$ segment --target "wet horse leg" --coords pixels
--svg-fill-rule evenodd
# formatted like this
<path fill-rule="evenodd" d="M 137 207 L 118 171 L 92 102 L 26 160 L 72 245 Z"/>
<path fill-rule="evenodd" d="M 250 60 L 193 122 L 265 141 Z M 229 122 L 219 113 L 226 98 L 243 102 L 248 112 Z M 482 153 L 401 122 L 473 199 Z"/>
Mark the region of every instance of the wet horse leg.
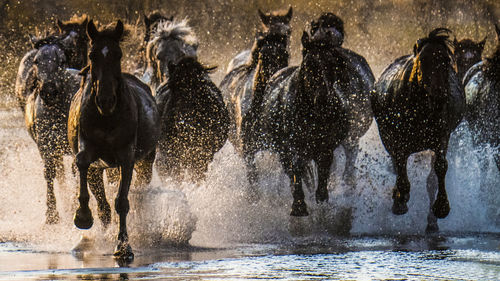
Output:
<path fill-rule="evenodd" d="M 427 218 L 427 222 L 426 233 L 434 233 L 440 231 L 437 223 L 437 219 L 434 215 L 432 211 L 432 207 L 436 198 L 437 188 L 438 185 L 437 178 L 434 166 L 436 161 L 436 154 L 433 152 L 431 160 L 431 169 L 428 176 L 427 181 L 427 190 L 430 202 L 429 207 L 429 212 Z"/>
<path fill-rule="evenodd" d="M 445 146 L 435 151 L 436 157 L 434 167 L 438 180 L 438 192 L 436 200 L 432 208 L 433 213 L 436 217 L 441 219 L 446 217 L 449 213 L 450 207 L 445 186 L 445 178 L 448 166 L 448 163 L 446 158 L 446 154 L 447 150 Z"/>
<path fill-rule="evenodd" d="M 258 201 L 259 196 L 258 193 L 257 178 L 258 180 L 257 169 L 255 165 L 255 155 L 253 151 L 251 152 L 245 152 L 245 159 L 247 170 L 247 178 L 249 182 L 250 187 L 249 194 L 250 202 L 251 200 L 254 204 L 257 200 Z"/>
<path fill-rule="evenodd" d="M 396 170 L 397 174 L 396 186 L 393 192 L 393 203 L 392 210 L 393 214 L 398 215 L 402 215 L 407 213 L 408 209 L 407 202 L 409 201 L 410 193 L 410 183 L 408 179 L 407 172 L 407 161 L 408 155 L 399 155 L 395 156 L 392 156 L 393 164 Z"/>
<path fill-rule="evenodd" d="M 117 153 L 125 157 L 121 162 L 120 168 L 121 172 L 121 177 L 120 184 L 117 196 L 115 200 L 115 209 L 119 216 L 119 224 L 118 243 L 115 250 L 114 255 L 116 257 L 123 260 L 132 260 L 134 257 L 134 255 L 128 241 L 128 237 L 126 221 L 127 215 L 129 211 L 130 207 L 128 197 L 129 190 L 131 182 L 134 164 L 133 157 L 133 149 L 128 150 L 123 153 Z"/>
<path fill-rule="evenodd" d="M 104 227 L 108 226 L 111 220 L 111 211 L 110 206 L 106 198 L 103 177 L 103 169 L 90 167 L 88 173 L 88 184 L 91 191 L 96 199 L 98 207 L 98 214 L 101 221 Z"/>
<path fill-rule="evenodd" d="M 344 143 L 343 145 L 345 153 L 346 159 L 345 167 L 343 175 L 343 181 L 352 188 L 356 187 L 355 186 L 355 175 L 356 169 L 355 164 L 359 150 L 357 143 L 356 144 L 348 143 Z"/>
<path fill-rule="evenodd" d="M 148 154 L 145 158 L 140 161 L 137 162 L 135 166 L 136 174 L 137 175 L 136 182 L 136 186 L 138 186 L 142 187 L 147 185 L 151 182 L 153 171 L 153 164 L 155 160 L 156 155 L 156 151 L 154 150 Z"/>
<path fill-rule="evenodd" d="M 82 150 L 76 154 L 76 164 L 78 168 L 80 176 L 80 190 L 78 198 L 79 200 L 79 206 L 75 213 L 74 222 L 75 226 L 81 229 L 87 229 L 91 228 L 93 224 L 93 220 L 91 212 L 88 205 L 89 199 L 89 195 L 87 185 L 87 180 L 88 170 L 90 165 L 95 159 L 91 152 L 87 150 Z"/>
<path fill-rule="evenodd" d="M 46 224 L 54 224 L 59 222 L 59 216 L 56 205 L 56 199 L 54 191 L 54 180 L 56 176 L 56 164 L 58 161 L 57 156 L 47 155 L 44 153 L 42 153 L 42 159 L 44 163 L 44 176 L 47 183 L 47 193 L 46 197 L 47 203 L 46 220 Z"/>
<path fill-rule="evenodd" d="M 333 151 L 327 151 L 329 152 L 319 156 L 317 160 L 318 170 L 318 186 L 316 192 L 316 200 L 318 203 L 328 201 L 329 196 L 327 188 L 327 185 L 330 173 L 330 168 L 333 161 Z"/>
<path fill-rule="evenodd" d="M 282 158 L 282 162 L 285 170 L 290 179 L 291 188 L 293 197 L 293 201 L 292 205 L 291 216 L 307 216 L 309 215 L 305 201 L 305 196 L 302 185 L 302 177 L 305 170 L 305 166 L 302 162 L 297 156 L 293 156 L 294 159 L 289 162 Z M 319 189 L 320 184 L 318 184 Z"/>

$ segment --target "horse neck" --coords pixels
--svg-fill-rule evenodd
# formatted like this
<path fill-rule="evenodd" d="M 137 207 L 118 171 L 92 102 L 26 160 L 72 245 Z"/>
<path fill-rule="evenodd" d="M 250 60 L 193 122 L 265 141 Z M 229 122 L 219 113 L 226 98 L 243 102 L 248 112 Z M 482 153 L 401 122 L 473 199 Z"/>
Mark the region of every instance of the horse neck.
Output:
<path fill-rule="evenodd" d="M 252 101 L 252 106 L 260 105 L 262 102 L 265 89 L 268 82 L 274 73 L 288 65 L 288 54 L 286 51 L 285 54 L 277 55 L 273 56 L 273 58 L 264 58 L 260 55 L 255 71 L 253 87 L 254 97 Z"/>
<path fill-rule="evenodd" d="M 177 66 L 173 70 L 169 69 L 169 77 L 168 81 L 170 89 L 175 89 L 175 90 L 183 92 L 182 97 L 186 97 L 190 96 L 194 93 L 200 93 L 206 81 L 207 71 L 194 59 L 185 59 Z"/>

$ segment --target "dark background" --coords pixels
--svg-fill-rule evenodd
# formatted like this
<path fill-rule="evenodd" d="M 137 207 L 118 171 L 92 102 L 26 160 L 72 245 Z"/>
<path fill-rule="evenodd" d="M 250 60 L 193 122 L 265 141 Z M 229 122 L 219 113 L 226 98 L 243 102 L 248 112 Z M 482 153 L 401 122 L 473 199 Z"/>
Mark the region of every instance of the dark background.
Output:
<path fill-rule="evenodd" d="M 485 55 L 488 56 L 496 45 L 496 36 L 493 24 L 500 21 L 500 0 L 475 1 L 471 0 L 460 0 L 456 1 L 440 0 L 427 1 L 391 0 L 368 1 L 360 0 L 330 1 L 332 0 L 306 1 L 232 0 L 223 1 L 211 0 L 203 1 L 181 0 L 115 0 L 107 1 L 89 0 L 85 1 L 35 0 L 22 1 L 0 0 L 0 107 L 11 107 L 15 105 L 14 92 L 15 78 L 20 60 L 25 52 L 30 48 L 28 33 L 41 35 L 52 27 L 56 19 L 67 20 L 74 15 L 88 14 L 91 18 L 105 24 L 121 19 L 128 24 L 130 35 L 122 46 L 126 55 L 122 65 L 125 70 L 132 71 L 135 66 L 144 28 L 142 20 L 142 13 L 148 14 L 154 10 L 160 10 L 167 15 L 174 15 L 177 19 L 188 18 L 200 41 L 199 54 L 200 60 L 207 64 L 220 66 L 213 77 L 217 84 L 224 75 L 227 64 L 232 57 L 242 49 L 250 47 L 260 22 L 257 12 L 257 8 L 267 11 L 278 9 L 287 9 L 290 5 L 294 8 L 291 43 L 292 64 L 298 64 L 300 60 L 300 35 L 310 21 L 317 18 L 323 12 L 329 11 L 337 14 L 344 20 L 347 34 L 344 46 L 358 52 L 367 59 L 377 78 L 385 67 L 397 57 L 411 52 L 413 44 L 418 38 L 424 36 L 435 27 L 442 26 L 452 29 L 458 40 L 469 38 L 478 41 L 488 36 Z"/>

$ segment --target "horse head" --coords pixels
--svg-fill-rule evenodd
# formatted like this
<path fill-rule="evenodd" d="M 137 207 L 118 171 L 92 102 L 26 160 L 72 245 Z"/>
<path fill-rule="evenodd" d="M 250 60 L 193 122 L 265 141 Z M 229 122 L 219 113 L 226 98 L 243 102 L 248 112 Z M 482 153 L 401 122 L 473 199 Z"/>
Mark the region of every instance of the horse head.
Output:
<path fill-rule="evenodd" d="M 482 53 L 486 42 L 486 37 L 480 42 L 475 42 L 469 39 L 464 39 L 460 41 L 454 40 L 455 47 L 455 53 L 459 78 L 463 78 L 468 69 L 481 60 Z"/>
<path fill-rule="evenodd" d="M 314 40 L 320 40 L 329 41 L 329 43 L 332 47 L 336 47 L 341 46 L 344 40 L 345 33 L 343 21 L 339 17 L 332 13 L 325 13 L 316 21 L 311 21 L 311 34 Z"/>
<path fill-rule="evenodd" d="M 282 11 L 277 11 L 269 13 L 264 13 L 258 8 L 258 13 L 263 25 L 263 31 L 267 33 L 285 36 L 290 36 L 291 31 L 290 27 L 290 23 L 293 13 L 292 7 L 290 7 L 286 13 Z"/>
<path fill-rule="evenodd" d="M 159 23 L 163 21 L 168 22 L 172 22 L 174 18 L 173 16 L 167 17 L 163 15 L 158 11 L 154 11 L 148 15 L 144 14 L 143 15 L 144 20 L 145 30 L 144 42 L 147 44 L 151 38 L 151 35 L 155 33 L 156 30 Z"/>
<path fill-rule="evenodd" d="M 289 57 L 288 49 L 288 37 L 283 35 L 273 34 L 269 33 L 260 35 L 256 40 L 256 44 L 254 48 L 257 50 L 256 57 L 257 60 L 271 62 L 270 64 L 272 67 L 271 72 L 273 73 L 282 68 L 287 66 Z"/>
<path fill-rule="evenodd" d="M 187 20 L 180 21 L 163 21 L 159 23 L 153 39 L 148 44 L 147 50 L 148 66 L 152 68 L 154 72 L 154 76 L 160 81 L 165 80 L 168 75 L 168 71 L 169 65 L 175 65 L 185 58 L 197 58 L 198 41 L 193 31 L 187 24 Z"/>
<path fill-rule="evenodd" d="M 55 103 L 58 97 L 52 96 L 57 93 L 57 87 L 62 83 L 61 79 L 64 77 L 63 72 L 66 69 L 68 60 L 65 52 L 61 43 L 62 39 L 55 36 L 50 36 L 50 37 L 39 39 L 34 45 L 37 50 L 33 60 L 33 67 L 38 85 L 40 97 L 47 103 Z"/>
<path fill-rule="evenodd" d="M 58 19 L 56 22 L 56 25 L 58 29 L 60 34 L 64 37 L 62 43 L 66 49 L 69 53 L 68 61 L 69 67 L 77 69 L 81 69 L 87 65 L 87 50 L 88 38 L 86 34 L 86 30 L 88 22 L 88 17 L 84 15 L 80 17 L 74 17 L 68 21 L 63 22 Z"/>
<path fill-rule="evenodd" d="M 120 61 L 122 56 L 122 52 L 119 44 L 124 32 L 124 26 L 122 22 L 118 20 L 115 28 L 109 28 L 99 32 L 91 19 L 87 25 L 87 33 L 91 44 L 89 56 L 90 63 L 91 85 L 91 93 L 95 98 L 95 103 L 100 114 L 105 116 L 113 113 L 116 107 L 118 99 L 118 95 L 121 85 L 121 68 Z"/>
<path fill-rule="evenodd" d="M 454 52 L 454 44 L 450 37 L 453 34 L 451 30 L 444 28 L 437 28 L 430 32 L 428 37 L 420 38 L 414 46 L 414 65 L 411 74 L 410 81 L 422 86 L 430 94 L 449 90 L 449 71 L 456 68 Z"/>

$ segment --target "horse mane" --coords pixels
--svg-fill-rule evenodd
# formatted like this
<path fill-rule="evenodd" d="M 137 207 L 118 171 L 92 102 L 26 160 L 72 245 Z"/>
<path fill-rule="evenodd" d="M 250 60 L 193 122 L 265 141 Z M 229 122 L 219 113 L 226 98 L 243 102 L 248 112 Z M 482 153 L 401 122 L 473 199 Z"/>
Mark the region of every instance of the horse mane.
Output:
<path fill-rule="evenodd" d="M 454 56 L 455 45 L 453 40 L 450 38 L 453 33 L 452 31 L 446 28 L 437 28 L 433 30 L 429 33 L 428 37 L 418 39 L 416 44 L 414 46 L 414 55 L 418 54 L 425 45 L 430 44 L 440 44 L 444 45 L 447 49 L 449 55 L 453 58 Z"/>
<path fill-rule="evenodd" d="M 160 10 L 154 10 L 147 16 L 150 22 L 162 21 L 163 20 L 168 19 L 168 17 L 165 17 Z"/>
<path fill-rule="evenodd" d="M 190 26 L 188 26 L 188 19 L 184 19 L 180 21 L 175 20 L 171 21 L 160 21 L 155 32 L 154 31 L 152 43 L 153 44 L 159 40 L 170 39 L 168 38 L 180 40 L 189 45 L 197 45 L 198 41 L 196 36 Z"/>
<path fill-rule="evenodd" d="M 38 49 L 43 46 L 48 45 L 56 45 L 60 47 L 60 48 L 64 50 L 64 47 L 61 41 L 62 38 L 58 35 L 49 35 L 45 37 L 40 39 L 36 39 L 35 43 L 34 41 L 33 43 L 33 47 L 34 49 Z"/>

